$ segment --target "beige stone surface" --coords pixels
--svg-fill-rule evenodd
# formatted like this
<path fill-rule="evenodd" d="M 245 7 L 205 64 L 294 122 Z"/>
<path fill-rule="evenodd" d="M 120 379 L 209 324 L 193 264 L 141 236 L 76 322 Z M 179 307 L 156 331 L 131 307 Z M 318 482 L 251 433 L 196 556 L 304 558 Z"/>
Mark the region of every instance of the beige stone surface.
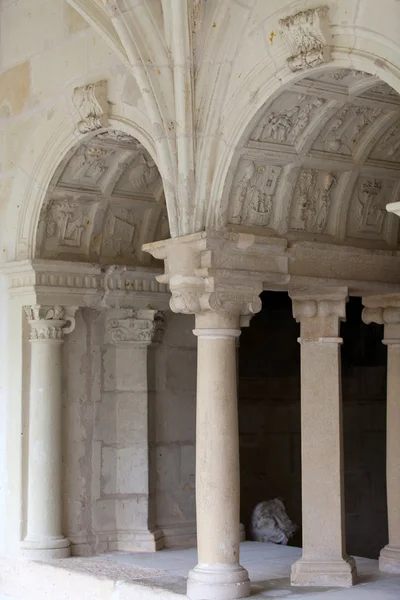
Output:
<path fill-rule="evenodd" d="M 26 61 L 0 74 L 0 114 L 2 118 L 18 115 L 22 112 L 30 97 L 30 63 Z"/>

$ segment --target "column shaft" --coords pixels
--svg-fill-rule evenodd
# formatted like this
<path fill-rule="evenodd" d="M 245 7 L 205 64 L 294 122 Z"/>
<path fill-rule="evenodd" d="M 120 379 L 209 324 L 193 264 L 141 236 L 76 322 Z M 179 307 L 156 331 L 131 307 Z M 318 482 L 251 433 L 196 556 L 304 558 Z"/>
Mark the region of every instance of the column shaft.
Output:
<path fill-rule="evenodd" d="M 239 563 L 240 484 L 236 364 L 236 337 L 240 334 L 240 330 L 196 329 L 195 333 L 198 337 L 197 421 L 196 454 L 196 494 L 198 557 L 199 564 L 190 572 L 188 582 L 188 594 L 190 598 L 203 600 L 240 598 L 250 595 L 250 583 L 247 572 Z"/>

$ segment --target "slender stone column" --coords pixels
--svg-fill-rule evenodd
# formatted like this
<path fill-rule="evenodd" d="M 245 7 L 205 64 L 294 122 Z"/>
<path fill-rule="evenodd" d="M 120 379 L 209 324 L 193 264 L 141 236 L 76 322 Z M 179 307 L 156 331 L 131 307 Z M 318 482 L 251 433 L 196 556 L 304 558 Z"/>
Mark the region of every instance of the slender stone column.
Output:
<path fill-rule="evenodd" d="M 400 305 L 400 294 L 397 301 L 398 306 L 392 306 L 395 300 L 392 295 L 389 299 L 381 298 L 381 308 L 363 308 L 363 319 L 365 323 L 375 322 L 384 325 L 384 338 L 383 343 L 387 345 L 387 441 L 386 469 L 387 481 L 387 498 L 388 520 L 389 542 L 381 551 L 379 559 L 379 566 L 381 571 L 400 573 L 400 567 Z M 374 298 L 371 303 L 376 303 L 378 298 Z M 369 301 L 364 298 L 364 305 Z"/>
<path fill-rule="evenodd" d="M 346 587 L 354 584 L 356 575 L 355 560 L 346 554 L 345 546 L 342 429 L 341 373 L 340 345 L 343 340 L 339 337 L 340 321 L 345 319 L 345 306 L 347 299 L 347 289 L 329 289 L 322 292 L 305 291 L 292 293 L 293 315 L 301 325 L 301 426 L 302 448 L 302 514 L 303 550 L 301 559 L 292 566 L 291 584 L 301 586 L 335 586 Z"/>
<path fill-rule="evenodd" d="M 241 598 L 250 595 L 250 583 L 247 572 L 239 563 L 240 484 L 236 360 L 236 339 L 240 335 L 239 316 L 212 313 L 196 315 L 196 328 L 193 333 L 198 337 L 197 409 L 196 434 L 196 493 L 198 564 L 189 574 L 187 592 L 189 597 L 197 600 Z"/>
<path fill-rule="evenodd" d="M 61 422 L 62 392 L 61 382 L 62 372 L 62 362 L 61 351 L 64 335 L 74 330 L 75 322 L 73 315 L 76 309 L 65 309 L 59 306 L 49 307 L 34 306 L 25 308 L 30 327 L 31 362 L 29 417 L 29 439 L 27 509 L 27 525 L 26 536 L 21 545 L 22 556 L 40 560 L 52 558 L 64 558 L 70 556 L 70 541 L 64 537 L 62 529 L 62 426 Z"/>

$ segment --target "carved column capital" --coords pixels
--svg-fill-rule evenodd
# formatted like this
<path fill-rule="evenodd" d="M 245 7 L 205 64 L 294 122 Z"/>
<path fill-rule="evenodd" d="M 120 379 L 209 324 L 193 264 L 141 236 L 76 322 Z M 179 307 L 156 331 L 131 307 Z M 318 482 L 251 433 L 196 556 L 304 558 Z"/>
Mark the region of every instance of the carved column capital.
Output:
<path fill-rule="evenodd" d="M 149 309 L 140 309 L 136 310 L 126 309 L 114 309 L 108 311 L 106 325 L 106 341 L 111 344 L 122 346 L 132 345 L 138 347 L 145 347 L 153 343 L 161 343 L 164 329 L 164 316 L 162 312 Z"/>
<path fill-rule="evenodd" d="M 75 319 L 74 317 L 77 307 L 71 307 L 36 305 L 23 307 L 25 311 L 30 327 L 30 341 L 44 341 L 55 340 L 62 341 L 65 335 L 72 332 L 75 328 Z"/>
<path fill-rule="evenodd" d="M 374 323 L 384 325 L 384 338 L 383 343 L 388 344 L 400 344 L 400 294 L 392 294 L 388 295 L 363 297 L 363 306 L 362 319 L 364 323 L 369 324 Z"/>
<path fill-rule="evenodd" d="M 342 341 L 339 337 L 340 322 L 346 320 L 346 303 L 348 299 L 348 292 L 347 288 L 324 288 L 322 289 L 304 289 L 293 290 L 289 292 L 292 302 L 293 315 L 297 322 L 301 322 L 301 341 Z"/>

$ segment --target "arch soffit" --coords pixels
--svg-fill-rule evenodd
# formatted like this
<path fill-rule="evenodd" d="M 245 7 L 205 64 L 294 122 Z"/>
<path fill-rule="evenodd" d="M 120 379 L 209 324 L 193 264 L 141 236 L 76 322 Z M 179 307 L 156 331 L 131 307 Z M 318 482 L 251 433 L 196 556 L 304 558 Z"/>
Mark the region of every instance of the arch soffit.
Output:
<path fill-rule="evenodd" d="M 374 52 L 369 51 L 368 40 L 363 29 L 355 26 L 351 32 L 340 32 L 340 47 L 332 46 L 331 61 L 323 65 L 298 72 L 291 72 L 286 63 L 287 54 L 282 54 L 273 61 L 270 55 L 266 56 L 253 68 L 249 68 L 248 75 L 242 78 L 222 111 L 222 120 L 221 125 L 222 137 L 219 143 L 219 151 L 212 183 L 206 223 L 209 228 L 222 228 L 226 223 L 226 213 L 230 187 L 232 183 L 232 173 L 236 165 L 242 149 L 263 111 L 286 89 L 303 78 L 320 74 L 327 69 L 348 69 L 366 72 L 377 77 L 400 94 L 400 69 L 394 65 L 400 64 L 400 46 L 390 42 L 391 61 L 386 58 L 388 54 L 387 40 L 380 33 L 374 33 Z M 336 40 L 333 35 L 333 45 Z"/>
<path fill-rule="evenodd" d="M 157 162 L 156 145 L 150 133 L 151 129 L 150 122 L 144 114 L 133 107 L 121 103 L 121 105 L 114 104 L 110 107 L 109 122 L 108 127 L 84 134 L 80 133 L 76 128 L 77 116 L 60 108 L 53 116 L 50 122 L 45 119 L 39 123 L 41 144 L 35 143 L 32 147 L 28 144 L 18 166 L 18 173 L 14 180 L 9 201 L 12 212 L 9 219 L 15 222 L 16 236 L 14 248 L 11 244 L 7 260 L 15 260 L 33 259 L 37 245 L 36 238 L 38 228 L 40 213 L 53 178 L 59 167 L 74 148 L 88 141 L 97 135 L 110 130 L 117 130 L 138 140 L 150 155 L 154 162 Z M 13 208 L 19 205 L 18 209 Z"/>

